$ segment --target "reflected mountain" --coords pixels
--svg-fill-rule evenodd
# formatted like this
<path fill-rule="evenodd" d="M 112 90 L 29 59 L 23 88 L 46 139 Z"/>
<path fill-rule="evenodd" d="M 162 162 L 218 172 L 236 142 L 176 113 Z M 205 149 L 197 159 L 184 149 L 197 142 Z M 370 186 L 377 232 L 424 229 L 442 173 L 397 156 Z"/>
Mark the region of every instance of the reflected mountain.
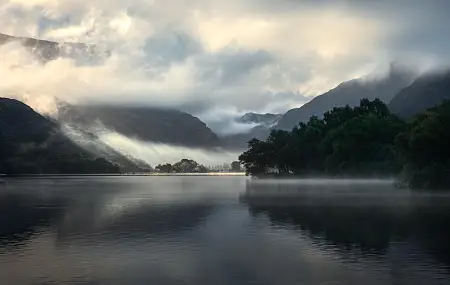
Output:
<path fill-rule="evenodd" d="M 47 227 L 54 223 L 58 217 L 62 215 L 67 201 L 57 198 L 41 199 L 37 196 L 32 195 L 28 196 L 12 193 L 8 193 L 0 192 L 0 247 L 11 246 L 17 246 L 29 239 L 37 232 L 40 227 Z M 56 207 L 52 205 L 58 205 Z"/>
<path fill-rule="evenodd" d="M 356 253 L 366 256 L 370 253 L 384 255 L 399 243 L 421 248 L 425 252 L 430 253 L 438 260 L 450 266 L 450 230 L 447 226 L 450 222 L 450 197 L 440 196 L 432 196 L 425 193 L 413 193 L 392 188 L 389 184 L 370 183 L 366 186 L 346 184 L 336 185 L 328 184 L 316 185 L 248 183 L 245 195 L 241 196 L 241 201 L 247 205 L 252 216 L 266 216 L 275 225 L 289 226 L 312 239 L 317 245 L 325 247 L 332 246 L 340 251 Z"/>
<path fill-rule="evenodd" d="M 194 228 L 198 225 L 212 213 L 213 206 L 209 205 L 196 203 L 170 206 L 160 206 L 148 204 L 125 210 L 120 214 L 112 212 L 107 214 L 108 211 L 103 204 L 103 211 L 97 211 L 102 208 L 101 201 L 95 201 L 99 204 L 92 203 L 86 204 L 82 207 L 68 212 L 61 223 L 57 226 L 57 240 L 60 242 L 69 241 L 73 242 L 79 239 L 96 241 L 103 240 L 144 239 L 151 237 L 157 237 L 162 238 L 174 235 L 180 235 L 180 233 Z"/>
<path fill-rule="evenodd" d="M 0 189 L 0 241 L 2 245 L 22 245 L 36 234 L 50 230 L 54 231 L 58 242 L 75 241 L 79 239 L 96 241 L 100 239 L 113 240 L 123 237 L 132 238 L 162 237 L 176 234 L 194 228 L 211 214 L 214 207 L 207 199 L 193 197 L 182 201 L 177 200 L 178 192 L 171 192 L 170 185 L 166 187 L 168 193 L 163 197 L 158 193 L 153 192 L 151 188 L 165 181 L 149 182 L 132 185 L 117 179 L 81 179 L 79 180 L 66 178 L 53 180 L 39 179 L 34 180 L 27 179 L 22 183 L 15 180 L 11 188 L 5 187 Z"/>

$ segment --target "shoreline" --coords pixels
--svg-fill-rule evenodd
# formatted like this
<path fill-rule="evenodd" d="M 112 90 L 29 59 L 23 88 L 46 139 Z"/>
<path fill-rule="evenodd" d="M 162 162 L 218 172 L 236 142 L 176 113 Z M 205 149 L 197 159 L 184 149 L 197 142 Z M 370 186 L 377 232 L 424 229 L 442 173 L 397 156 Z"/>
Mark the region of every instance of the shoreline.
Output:
<path fill-rule="evenodd" d="M 154 177 L 159 176 L 245 176 L 245 173 L 221 172 L 214 172 L 212 173 L 133 173 L 127 173 L 119 174 L 121 173 L 107 174 L 47 174 L 1 174 L 0 178 L 63 178 L 68 177 L 66 178 L 77 177 L 120 177 L 127 176 L 125 177 L 134 176 L 142 177 L 146 176 L 150 176 Z"/>

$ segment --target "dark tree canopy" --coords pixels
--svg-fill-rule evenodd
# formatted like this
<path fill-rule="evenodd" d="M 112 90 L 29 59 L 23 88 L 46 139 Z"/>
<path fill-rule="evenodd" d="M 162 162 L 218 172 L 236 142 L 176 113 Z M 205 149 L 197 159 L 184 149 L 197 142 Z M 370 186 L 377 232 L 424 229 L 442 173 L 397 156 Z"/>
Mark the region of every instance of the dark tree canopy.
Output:
<path fill-rule="evenodd" d="M 249 174 L 256 177 L 292 175 L 363 176 L 361 177 L 396 175 L 402 172 L 407 183 L 413 188 L 438 188 L 450 186 L 450 132 L 450 103 L 446 103 L 417 116 L 413 121 L 406 123 L 390 113 L 386 105 L 378 99 L 372 101 L 362 99 L 359 106 L 353 108 L 348 106 L 335 108 L 325 113 L 323 118 L 313 117 L 306 123 L 301 123 L 290 132 L 277 130 L 273 130 L 266 140 L 253 139 L 248 144 L 248 149 L 238 158 Z"/>
<path fill-rule="evenodd" d="M 384 103 L 377 99 L 373 101 L 363 99 L 358 107 L 345 107 L 335 108 L 324 114 L 323 118 L 313 117 L 306 123 L 301 123 L 290 132 L 278 130 L 273 130 L 266 141 L 253 140 L 249 142 L 249 150 L 243 153 L 239 158 L 246 168 L 248 173 L 257 176 L 269 173 L 286 174 L 294 174 L 298 175 L 323 173 L 336 175 L 347 174 L 351 175 L 384 174 L 398 169 L 393 153 L 393 144 L 394 138 L 404 127 L 404 123 L 391 114 Z"/>
<path fill-rule="evenodd" d="M 447 188 L 450 184 L 450 106 L 450 102 L 446 102 L 440 106 L 431 109 L 415 117 L 408 125 L 407 129 L 396 138 L 396 147 L 399 159 L 404 166 L 404 174 L 406 178 L 414 188 Z"/>
<path fill-rule="evenodd" d="M 205 173 L 209 171 L 205 166 L 200 164 L 193 160 L 187 159 L 182 159 L 182 160 L 174 164 L 169 164 L 157 165 L 155 168 L 156 171 L 162 173 Z"/>

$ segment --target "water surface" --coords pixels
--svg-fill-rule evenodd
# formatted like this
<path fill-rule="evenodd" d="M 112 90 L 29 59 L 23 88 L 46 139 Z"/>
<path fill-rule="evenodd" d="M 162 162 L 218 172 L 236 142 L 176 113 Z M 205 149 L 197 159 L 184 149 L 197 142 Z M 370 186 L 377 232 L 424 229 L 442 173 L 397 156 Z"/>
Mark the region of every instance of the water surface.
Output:
<path fill-rule="evenodd" d="M 399 284 L 450 284 L 450 196 L 445 194 L 415 193 L 393 189 L 387 181 L 340 181 L 320 180 L 251 182 L 245 177 L 182 177 L 110 177 L 23 179 L 8 180 L 0 186 L 0 284 L 10 285 L 35 284 L 193 284 Z"/>

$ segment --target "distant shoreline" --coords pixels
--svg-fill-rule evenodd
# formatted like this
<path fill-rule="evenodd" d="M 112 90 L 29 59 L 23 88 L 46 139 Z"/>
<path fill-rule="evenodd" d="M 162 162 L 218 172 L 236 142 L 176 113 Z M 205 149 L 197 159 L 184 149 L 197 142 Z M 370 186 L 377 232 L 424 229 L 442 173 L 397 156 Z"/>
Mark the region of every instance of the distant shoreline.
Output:
<path fill-rule="evenodd" d="M 58 177 L 62 178 L 67 177 L 110 177 L 137 176 L 141 177 L 146 176 L 153 176 L 151 177 L 160 176 L 245 176 L 245 173 L 223 172 L 213 172 L 211 173 L 138 173 L 132 174 L 134 173 L 114 174 L 10 174 L 5 174 L 0 175 L 0 178 L 49 178 Z"/>

